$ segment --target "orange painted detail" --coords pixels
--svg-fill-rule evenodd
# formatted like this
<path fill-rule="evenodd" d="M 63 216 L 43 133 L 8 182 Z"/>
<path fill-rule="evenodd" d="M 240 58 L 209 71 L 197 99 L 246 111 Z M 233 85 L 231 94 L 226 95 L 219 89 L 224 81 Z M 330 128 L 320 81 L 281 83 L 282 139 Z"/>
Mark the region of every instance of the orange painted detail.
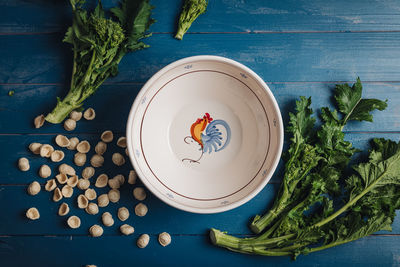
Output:
<path fill-rule="evenodd" d="M 201 118 L 197 119 L 195 123 L 193 123 L 190 130 L 192 138 L 201 145 L 202 149 L 203 148 L 203 144 L 201 139 L 201 135 L 208 124 L 209 123 L 213 120 L 210 116 L 209 113 L 205 113 L 205 115 Z"/>

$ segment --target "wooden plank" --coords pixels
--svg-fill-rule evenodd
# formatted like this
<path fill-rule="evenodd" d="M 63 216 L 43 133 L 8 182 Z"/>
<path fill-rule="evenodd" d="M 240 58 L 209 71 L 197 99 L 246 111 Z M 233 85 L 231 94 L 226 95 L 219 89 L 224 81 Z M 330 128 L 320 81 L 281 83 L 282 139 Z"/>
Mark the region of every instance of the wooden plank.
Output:
<path fill-rule="evenodd" d="M 36 134 L 65 132 L 62 125 L 45 124 L 41 129 L 34 129 L 33 118 L 40 114 L 46 114 L 54 107 L 57 96 L 66 95 L 67 87 L 62 85 L 0 85 L 0 133 L 32 133 Z M 121 133 L 125 133 L 126 122 L 131 106 L 142 84 L 107 84 L 102 86 L 97 93 L 85 102 L 85 107 L 93 107 L 96 111 L 96 119 L 92 121 L 87 121 L 83 119 L 77 123 L 77 128 L 71 133 L 89 133 L 98 134 L 108 128 Z M 374 122 L 352 122 L 346 126 L 345 131 L 385 131 L 396 132 L 400 131 L 400 83 L 364 83 L 363 97 L 368 98 L 388 99 L 388 108 L 384 111 L 374 112 Z M 322 106 L 331 105 L 331 98 L 335 83 L 268 83 L 276 98 L 281 110 L 285 126 L 288 120 L 288 112 L 293 112 L 295 101 L 301 96 L 311 96 L 313 102 L 312 106 L 316 112 Z M 13 97 L 8 96 L 8 90 L 16 91 Z"/>
<path fill-rule="evenodd" d="M 268 82 L 329 81 L 345 81 L 354 80 L 356 76 L 360 76 L 363 81 L 398 81 L 400 76 L 400 65 L 397 59 L 400 57 L 400 32 L 383 32 L 367 33 L 323 33 L 283 34 L 279 33 L 271 34 L 201 34 L 188 36 L 184 42 L 178 42 L 169 35 L 163 34 L 154 35 L 146 41 L 152 47 L 127 55 L 121 62 L 119 75 L 107 81 L 112 82 L 145 82 L 156 72 L 166 65 L 178 59 L 189 56 L 207 54 L 229 57 L 242 63 L 251 68 Z M 44 35 L 4 35 L 0 36 L 2 47 L 0 51 L 0 63 L 3 67 L 0 77 L 0 83 L 69 83 L 72 55 L 70 46 L 61 42 L 62 34 L 46 34 Z"/>
<path fill-rule="evenodd" d="M 172 236 L 172 243 L 166 247 L 162 247 L 156 242 L 157 236 L 151 235 L 149 246 L 144 249 L 136 248 L 136 238 L 143 232 L 136 232 L 134 236 L 122 237 L 108 237 L 92 238 L 84 236 L 80 237 L 31 237 L 0 237 L 0 255 L 4 266 L 24 266 L 29 259 L 29 266 L 84 266 L 88 264 L 95 264 L 99 266 L 140 266 L 163 265 L 206 266 L 210 265 L 249 266 L 347 266 L 395 266 L 400 265 L 400 249 L 398 245 L 400 241 L 400 236 L 383 237 L 379 236 L 367 237 L 354 242 L 305 256 L 299 256 L 296 261 L 292 261 L 287 257 L 265 257 L 235 253 L 212 246 L 206 236 L 193 236 L 177 235 Z"/>
<path fill-rule="evenodd" d="M 333 1 L 306 0 L 260 1 L 256 0 L 238 1 L 215 0 L 209 3 L 208 11 L 197 20 L 190 29 L 191 33 L 202 32 L 285 32 L 326 31 L 391 31 L 400 29 L 399 18 L 399 9 L 395 2 L 389 0 L 347 1 L 343 0 Z M 19 0 L 15 1 L 1 0 L 0 7 L 2 14 L 0 18 L 0 32 L 13 33 L 23 33 L 63 31 L 70 23 L 70 8 L 67 1 L 27 1 Z M 170 1 L 152 0 L 151 3 L 156 6 L 153 17 L 158 20 L 151 30 L 155 32 L 166 32 L 171 33 L 175 31 L 177 17 L 180 11 L 181 0 Z M 105 8 L 113 7 L 117 1 L 103 1 Z M 92 7 L 95 1 L 88 1 Z"/>

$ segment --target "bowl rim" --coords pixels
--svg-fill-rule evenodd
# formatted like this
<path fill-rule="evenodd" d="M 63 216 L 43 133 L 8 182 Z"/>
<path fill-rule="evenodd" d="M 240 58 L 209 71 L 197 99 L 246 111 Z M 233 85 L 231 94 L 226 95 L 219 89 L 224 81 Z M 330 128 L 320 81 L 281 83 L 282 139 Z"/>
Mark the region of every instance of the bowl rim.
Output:
<path fill-rule="evenodd" d="M 246 203 L 256 196 L 267 184 L 270 180 L 275 172 L 281 157 L 283 147 L 284 135 L 283 122 L 279 106 L 271 90 L 261 77 L 248 67 L 234 60 L 224 57 L 212 55 L 197 55 L 180 59 L 169 64 L 164 67 L 157 72 L 144 84 L 135 98 L 130 110 L 127 122 L 126 131 L 127 145 L 129 158 L 138 176 L 145 186 L 149 190 L 156 196 L 165 203 L 171 206 L 188 212 L 206 214 L 218 213 L 230 210 L 240 206 Z M 215 61 L 233 65 L 233 66 L 243 70 L 249 74 L 255 79 L 268 95 L 276 113 L 279 127 L 278 131 L 279 137 L 280 135 L 277 154 L 272 163 L 268 173 L 252 191 L 244 197 L 238 200 L 223 206 L 208 208 L 201 208 L 184 205 L 173 200 L 162 194 L 148 182 L 141 170 L 137 161 L 135 160 L 132 140 L 133 128 L 133 123 L 140 101 L 147 92 L 147 90 L 151 84 L 170 70 L 182 65 L 194 62 L 195 61 Z"/>

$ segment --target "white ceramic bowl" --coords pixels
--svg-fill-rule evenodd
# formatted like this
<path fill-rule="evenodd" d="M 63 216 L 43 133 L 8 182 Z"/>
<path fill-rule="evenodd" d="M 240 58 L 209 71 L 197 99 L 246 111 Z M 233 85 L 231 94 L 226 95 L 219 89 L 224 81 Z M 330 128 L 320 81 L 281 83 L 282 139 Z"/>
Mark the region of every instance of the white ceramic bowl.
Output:
<path fill-rule="evenodd" d="M 136 98 L 131 109 L 127 125 L 127 140 L 130 159 L 138 175 L 148 189 L 167 204 L 186 211 L 198 213 L 217 213 L 238 207 L 253 198 L 268 183 L 280 159 L 283 142 L 283 128 L 281 115 L 275 99 L 265 82 L 254 72 L 240 63 L 226 58 L 214 56 L 196 56 L 182 59 L 168 65 L 158 72 L 145 84 Z"/>

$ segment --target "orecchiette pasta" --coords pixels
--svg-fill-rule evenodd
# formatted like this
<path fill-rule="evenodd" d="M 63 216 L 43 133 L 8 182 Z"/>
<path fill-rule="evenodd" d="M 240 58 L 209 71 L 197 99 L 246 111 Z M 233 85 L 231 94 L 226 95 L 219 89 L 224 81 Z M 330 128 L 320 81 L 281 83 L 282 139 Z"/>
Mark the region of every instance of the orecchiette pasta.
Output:
<path fill-rule="evenodd" d="M 36 117 L 35 116 L 34 123 L 35 128 L 39 128 L 42 127 L 45 121 L 45 118 L 43 114 L 40 115 Z"/>
<path fill-rule="evenodd" d="M 18 166 L 21 171 L 28 171 L 30 169 L 30 165 L 28 159 L 23 157 L 19 159 L 18 162 Z"/>
<path fill-rule="evenodd" d="M 96 170 L 92 167 L 87 167 L 83 169 L 82 173 L 82 177 L 85 179 L 89 179 L 94 175 L 95 171 Z"/>
<path fill-rule="evenodd" d="M 120 186 L 121 186 L 125 183 L 125 179 L 124 175 L 120 174 L 117 175 L 113 177 L 115 178 L 112 179 L 115 179 L 119 181 Z"/>
<path fill-rule="evenodd" d="M 120 197 L 120 193 L 118 189 L 111 189 L 108 193 L 108 195 L 110 202 L 115 203 L 119 201 Z"/>
<path fill-rule="evenodd" d="M 162 245 L 164 247 L 170 244 L 171 242 L 171 237 L 168 233 L 164 232 L 162 233 L 160 233 L 158 237 L 158 240 L 161 246 Z"/>
<path fill-rule="evenodd" d="M 66 136 L 62 135 L 60 135 L 60 134 L 56 136 L 55 141 L 58 146 L 63 147 L 68 147 L 70 145 L 70 141 Z"/>
<path fill-rule="evenodd" d="M 69 145 L 67 148 L 70 150 L 75 150 L 79 142 L 79 139 L 77 137 L 73 137 L 69 139 L 70 144 Z"/>
<path fill-rule="evenodd" d="M 83 209 L 87 207 L 88 207 L 89 202 L 87 198 L 83 195 L 81 195 L 83 194 L 79 195 L 77 199 L 78 207 L 82 209 Z"/>
<path fill-rule="evenodd" d="M 108 180 L 108 176 L 105 174 L 100 174 L 96 180 L 95 185 L 95 186 L 99 188 L 103 188 L 103 187 L 107 186 Z"/>
<path fill-rule="evenodd" d="M 143 234 L 138 238 L 137 242 L 137 246 L 140 248 L 144 248 L 148 245 L 150 238 L 148 234 Z"/>
<path fill-rule="evenodd" d="M 113 134 L 112 131 L 106 130 L 108 131 L 104 131 L 101 135 L 101 140 L 106 143 L 112 142 L 113 138 Z"/>
<path fill-rule="evenodd" d="M 67 183 L 68 179 L 67 175 L 62 173 L 56 175 L 56 180 L 57 178 L 58 183 L 63 184 Z"/>
<path fill-rule="evenodd" d="M 68 226 L 73 229 L 79 228 L 81 224 L 81 222 L 80 218 L 74 215 L 72 216 L 70 216 L 67 221 Z"/>
<path fill-rule="evenodd" d="M 40 214 L 38 210 L 36 209 L 38 208 L 33 207 L 31 208 L 29 208 L 26 212 L 26 217 L 31 220 L 36 220 L 40 218 Z"/>
<path fill-rule="evenodd" d="M 84 190 L 88 189 L 90 185 L 90 181 L 87 179 L 79 179 L 77 186 L 79 189 Z"/>
<path fill-rule="evenodd" d="M 137 187 L 133 189 L 133 195 L 137 200 L 142 201 L 146 198 L 146 193 L 144 189 L 145 188 L 139 187 Z"/>
<path fill-rule="evenodd" d="M 83 153 L 88 153 L 90 150 L 90 146 L 89 142 L 85 140 L 86 141 L 82 141 L 78 144 L 76 148 L 78 152 Z"/>
<path fill-rule="evenodd" d="M 86 192 L 84 193 L 88 200 L 92 200 L 96 199 L 97 195 L 96 191 L 93 189 L 90 188 L 84 191 Z"/>
<path fill-rule="evenodd" d="M 45 190 L 49 192 L 54 190 L 57 186 L 55 179 L 51 179 L 47 181 L 45 186 Z"/>
<path fill-rule="evenodd" d="M 71 175 L 75 175 L 76 174 L 75 169 L 71 166 L 64 163 L 59 166 L 59 172 L 63 174 Z"/>
<path fill-rule="evenodd" d="M 119 189 L 120 187 L 120 181 L 114 178 L 110 179 L 109 178 L 108 183 L 109 187 L 113 189 Z"/>
<path fill-rule="evenodd" d="M 43 145 L 39 143 L 31 143 L 29 146 L 30 151 L 35 154 L 40 154 L 40 147 Z"/>
<path fill-rule="evenodd" d="M 76 121 L 71 119 L 67 119 L 66 121 L 65 119 L 64 125 L 64 129 L 67 131 L 73 131 L 76 127 Z"/>
<path fill-rule="evenodd" d="M 67 184 L 71 187 L 72 187 L 72 188 L 76 186 L 79 180 L 77 175 L 73 175 L 67 180 Z"/>
<path fill-rule="evenodd" d="M 127 147 L 125 150 L 126 157 L 127 156 L 129 156 L 129 152 Z"/>
<path fill-rule="evenodd" d="M 134 184 L 136 183 L 137 175 L 135 171 L 134 170 L 130 170 L 128 178 L 128 183 L 130 184 Z"/>
<path fill-rule="evenodd" d="M 127 146 L 126 137 L 120 137 L 117 141 L 117 145 L 122 148 L 126 148 Z"/>
<path fill-rule="evenodd" d="M 83 117 L 87 120 L 92 120 L 94 119 L 96 114 L 95 115 L 95 110 L 93 108 L 89 108 L 84 112 Z"/>
<path fill-rule="evenodd" d="M 74 158 L 74 163 L 78 166 L 83 166 L 86 162 L 87 157 L 86 154 L 80 152 L 76 152 L 78 153 L 75 153 Z"/>
<path fill-rule="evenodd" d="M 74 112 L 73 110 L 70 114 L 70 119 L 71 119 L 75 121 L 79 121 L 82 117 L 82 112 L 79 112 L 74 110 Z"/>
<path fill-rule="evenodd" d="M 60 216 L 64 216 L 68 214 L 70 210 L 70 209 L 67 203 L 65 203 L 65 202 L 61 204 L 58 211 L 58 215 Z"/>
<path fill-rule="evenodd" d="M 87 213 L 92 215 L 96 215 L 99 211 L 98 205 L 95 203 L 89 203 L 85 210 L 86 210 Z"/>
<path fill-rule="evenodd" d="M 48 178 L 51 174 L 51 170 L 49 166 L 44 164 L 44 165 L 41 166 L 39 170 L 39 176 L 43 178 Z"/>
<path fill-rule="evenodd" d="M 148 211 L 148 209 L 146 205 L 142 203 L 140 203 L 135 206 L 135 214 L 140 217 L 142 217 L 146 215 Z"/>
<path fill-rule="evenodd" d="M 104 162 L 104 158 L 100 155 L 97 154 L 93 155 L 90 161 L 91 165 L 94 167 L 100 167 L 102 166 Z"/>
<path fill-rule="evenodd" d="M 56 150 L 51 153 L 51 157 L 50 157 L 53 162 L 59 162 L 63 160 L 65 155 L 63 151 L 59 150 Z"/>
<path fill-rule="evenodd" d="M 134 227 L 131 226 L 127 224 L 124 224 L 120 226 L 120 232 L 125 235 L 130 235 L 134 233 Z"/>
<path fill-rule="evenodd" d="M 129 217 L 129 211 L 126 207 L 122 207 L 118 209 L 118 214 L 117 212 L 118 218 L 122 221 L 124 221 L 128 219 Z"/>
<path fill-rule="evenodd" d="M 64 185 L 62 188 L 61 192 L 62 192 L 63 197 L 68 198 L 70 198 L 73 194 L 73 189 L 72 187 L 68 185 Z"/>
<path fill-rule="evenodd" d="M 60 201 L 63 197 L 63 196 L 60 189 L 59 188 L 55 188 L 54 192 L 53 193 L 53 201 L 56 202 Z"/>
<path fill-rule="evenodd" d="M 97 225 L 94 225 L 90 227 L 89 231 L 92 237 L 98 237 L 102 235 L 103 233 L 103 228 L 101 226 Z"/>
<path fill-rule="evenodd" d="M 33 182 L 29 185 L 27 190 L 28 194 L 33 195 L 31 196 L 36 195 L 41 191 L 41 187 L 40 184 L 36 181 Z"/>
<path fill-rule="evenodd" d="M 95 152 L 100 155 L 102 155 L 106 152 L 107 148 L 107 144 L 105 142 L 101 141 L 99 141 L 95 147 Z"/>
<path fill-rule="evenodd" d="M 44 157 L 49 158 L 54 150 L 54 149 L 51 145 L 47 144 L 43 144 L 40 148 L 39 153 L 41 157 Z"/>
<path fill-rule="evenodd" d="M 113 225 L 114 223 L 114 221 L 111 214 L 108 212 L 104 212 L 102 215 L 102 221 L 105 226 L 109 227 Z"/>
<path fill-rule="evenodd" d="M 97 200 L 98 206 L 100 207 L 104 207 L 108 206 L 109 202 L 108 194 L 103 194 L 99 196 Z"/>
<path fill-rule="evenodd" d="M 123 166 L 121 165 L 125 164 L 125 159 L 122 154 L 118 153 L 114 153 L 112 156 L 112 160 L 114 164 L 118 166 Z"/>

